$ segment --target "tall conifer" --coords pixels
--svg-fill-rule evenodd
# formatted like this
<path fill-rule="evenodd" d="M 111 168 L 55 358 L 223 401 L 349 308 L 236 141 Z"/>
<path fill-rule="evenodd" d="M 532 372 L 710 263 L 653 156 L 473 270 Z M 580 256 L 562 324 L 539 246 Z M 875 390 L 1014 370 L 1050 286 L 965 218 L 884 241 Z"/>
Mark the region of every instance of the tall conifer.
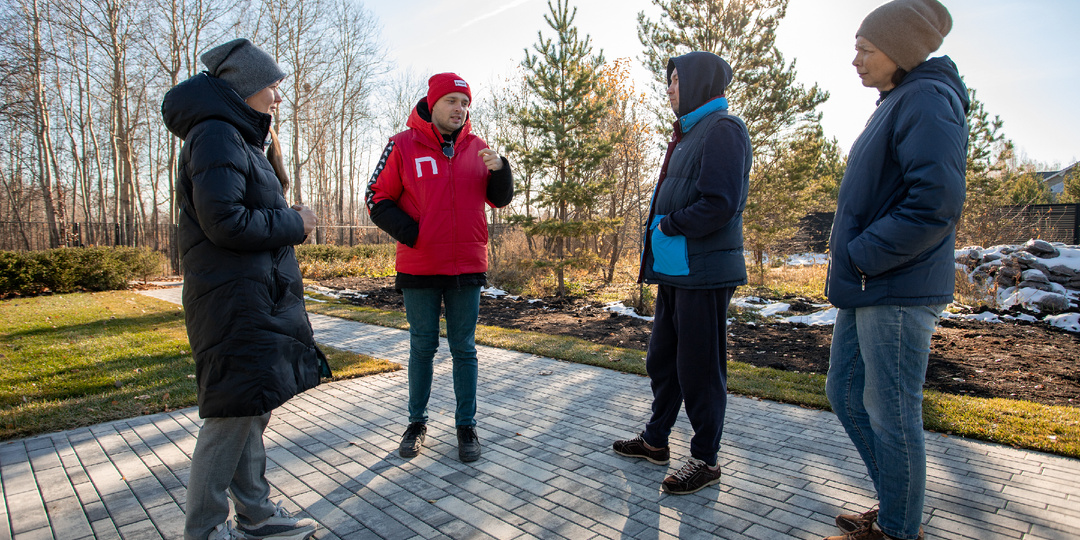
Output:
<path fill-rule="evenodd" d="M 566 293 L 564 270 L 571 266 L 586 267 L 595 264 L 597 258 L 586 246 L 582 238 L 610 231 L 617 220 L 599 219 L 597 209 L 603 195 L 611 189 L 611 180 L 599 174 L 599 163 L 613 151 L 619 135 L 605 134 L 598 128 L 606 110 L 614 104 L 601 80 L 602 51 L 593 56 L 589 35 L 581 38 L 573 23 L 577 10 L 568 8 L 568 0 L 549 1 L 545 20 L 556 36 L 546 39 L 541 31 L 531 53 L 527 48 L 524 63 L 527 83 L 536 98 L 518 114 L 537 140 L 535 145 L 520 156 L 523 165 L 543 171 L 544 181 L 538 192 L 537 204 L 546 214 L 529 223 L 526 230 L 529 235 L 544 237 L 547 255 L 535 263 L 555 269 L 559 295 Z"/>

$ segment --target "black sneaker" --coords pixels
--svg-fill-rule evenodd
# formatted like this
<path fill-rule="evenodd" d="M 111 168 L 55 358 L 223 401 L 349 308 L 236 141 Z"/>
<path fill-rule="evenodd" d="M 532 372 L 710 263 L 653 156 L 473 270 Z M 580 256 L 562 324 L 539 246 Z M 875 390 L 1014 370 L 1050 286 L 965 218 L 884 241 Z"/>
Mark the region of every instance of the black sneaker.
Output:
<path fill-rule="evenodd" d="M 662 483 L 662 490 L 668 493 L 679 495 L 694 493 L 710 485 L 719 484 L 721 477 L 721 470 L 719 466 L 712 470 L 704 461 L 694 458 L 690 458 L 686 465 L 673 475 L 667 477 Z"/>
<path fill-rule="evenodd" d="M 426 429 L 426 424 L 422 422 L 412 422 L 408 427 L 402 438 L 399 448 L 399 455 L 404 458 L 411 458 L 418 455 L 425 439 Z"/>
<path fill-rule="evenodd" d="M 835 522 L 838 528 L 845 533 L 851 533 L 868 527 L 875 522 L 878 514 L 878 510 L 876 507 L 868 511 L 860 514 L 843 514 L 836 517 Z"/>
<path fill-rule="evenodd" d="M 476 461 L 481 455 L 481 448 L 476 431 L 475 426 L 457 426 L 457 434 L 459 449 L 459 459 L 463 462 L 469 462 Z"/>
<path fill-rule="evenodd" d="M 662 448 L 654 450 L 647 447 L 642 437 L 640 436 L 629 440 L 618 440 L 613 443 L 612 448 L 617 454 L 628 457 L 643 458 L 654 464 L 665 465 L 669 463 L 669 447 L 666 446 Z"/>

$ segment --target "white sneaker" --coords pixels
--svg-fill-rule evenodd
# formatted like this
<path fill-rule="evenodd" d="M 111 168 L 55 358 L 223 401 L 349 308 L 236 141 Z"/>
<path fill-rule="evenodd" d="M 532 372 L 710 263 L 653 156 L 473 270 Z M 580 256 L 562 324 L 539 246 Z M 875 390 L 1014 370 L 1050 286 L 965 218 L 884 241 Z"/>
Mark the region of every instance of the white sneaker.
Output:
<path fill-rule="evenodd" d="M 212 531 L 208 537 L 208 540 L 243 540 L 245 537 L 233 527 L 231 520 L 227 520 L 227 521 L 219 525 Z"/>
<path fill-rule="evenodd" d="M 242 538 L 253 540 L 267 539 L 280 540 L 305 540 L 314 534 L 319 527 L 314 520 L 306 518 L 301 519 L 292 517 L 288 511 L 282 507 L 283 500 L 276 503 L 274 514 L 260 523 L 251 525 L 244 525 L 238 521 L 237 530 L 242 534 Z"/>

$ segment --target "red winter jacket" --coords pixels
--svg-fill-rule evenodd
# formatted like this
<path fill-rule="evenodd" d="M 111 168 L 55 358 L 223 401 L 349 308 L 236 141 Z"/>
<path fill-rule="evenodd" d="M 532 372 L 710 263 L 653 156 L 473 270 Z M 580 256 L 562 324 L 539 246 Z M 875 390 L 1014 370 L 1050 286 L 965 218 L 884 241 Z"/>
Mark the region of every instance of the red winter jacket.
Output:
<path fill-rule="evenodd" d="M 486 272 L 488 231 L 484 203 L 503 207 L 512 200 L 513 186 L 508 162 L 504 159 L 504 168 L 494 173 L 488 170 L 478 153 L 488 145 L 470 132 L 472 124 L 468 118 L 456 134 L 452 158 L 444 154 L 442 135 L 430 121 L 430 114 L 425 98 L 416 105 L 407 122 L 408 129 L 391 137 L 367 187 L 366 203 L 373 222 L 397 240 L 396 268 L 399 273 L 422 276 L 439 275 L 453 276 Z"/>

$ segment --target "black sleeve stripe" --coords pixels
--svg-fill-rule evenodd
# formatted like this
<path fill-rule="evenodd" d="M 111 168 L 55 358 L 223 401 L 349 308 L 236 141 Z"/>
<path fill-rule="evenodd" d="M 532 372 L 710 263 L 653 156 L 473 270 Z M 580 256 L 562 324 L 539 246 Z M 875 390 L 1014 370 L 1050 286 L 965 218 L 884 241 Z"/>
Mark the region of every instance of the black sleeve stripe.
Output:
<path fill-rule="evenodd" d="M 395 144 L 393 140 L 390 140 L 384 150 L 367 186 L 365 197 L 365 203 L 370 214 L 373 205 L 374 207 L 373 200 L 374 192 L 372 188 L 383 170 L 389 157 L 393 150 Z"/>

